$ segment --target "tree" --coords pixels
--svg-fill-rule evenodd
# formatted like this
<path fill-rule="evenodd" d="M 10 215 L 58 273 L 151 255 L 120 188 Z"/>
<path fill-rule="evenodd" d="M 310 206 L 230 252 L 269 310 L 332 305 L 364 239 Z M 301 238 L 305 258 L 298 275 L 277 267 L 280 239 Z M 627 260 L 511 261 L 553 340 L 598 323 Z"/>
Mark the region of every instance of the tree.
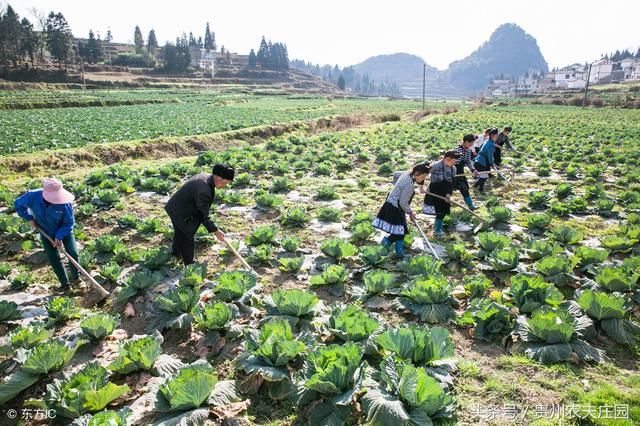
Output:
<path fill-rule="evenodd" d="M 67 64 L 71 56 L 72 38 L 73 36 L 68 23 L 62 13 L 58 13 L 50 12 L 48 17 L 46 26 L 47 30 L 47 37 L 46 41 L 47 47 L 53 58 L 58 62 L 60 69 L 62 69 L 62 64 Z"/>
<path fill-rule="evenodd" d="M 197 40 L 197 42 L 198 48 L 202 49 L 204 48 L 202 36 L 199 36 Z"/>
<path fill-rule="evenodd" d="M 211 32 L 209 22 L 207 22 L 206 25 L 204 40 L 204 48 L 208 52 L 212 50 L 215 51 L 216 49 L 215 33 Z"/>
<path fill-rule="evenodd" d="M 345 90 L 345 80 L 342 74 L 341 74 L 338 79 L 337 81 L 337 85 L 340 90 Z"/>
<path fill-rule="evenodd" d="M 42 11 L 34 7 L 33 6 L 30 10 L 31 15 L 33 16 L 38 24 L 40 32 L 39 37 L 37 37 L 37 44 L 36 46 L 39 51 L 39 61 L 42 62 L 44 61 L 44 50 L 46 43 L 46 29 L 47 15 Z"/>
<path fill-rule="evenodd" d="M 264 36 L 262 36 L 262 39 L 256 56 L 257 62 L 261 67 L 265 67 L 266 65 L 266 61 L 268 50 L 268 46 Z"/>
<path fill-rule="evenodd" d="M 640 47 L 639 47 L 635 55 L 635 58 L 640 59 Z"/>
<path fill-rule="evenodd" d="M 198 47 L 197 42 L 197 41 L 194 36 L 192 32 L 189 33 L 188 45 L 191 47 Z"/>
<path fill-rule="evenodd" d="M 254 51 L 254 49 L 251 49 L 248 60 L 248 64 L 249 68 L 255 68 L 256 66 L 256 55 Z"/>
<path fill-rule="evenodd" d="M 96 38 L 92 30 L 90 30 L 86 48 L 87 49 L 86 56 L 84 56 L 90 64 L 95 64 L 103 59 L 103 54 L 102 41 L 98 38 Z"/>
<path fill-rule="evenodd" d="M 6 64 L 11 63 L 16 67 L 19 56 L 19 42 L 22 31 L 19 16 L 9 4 L 6 10 L 0 21 L 0 62 Z"/>
<path fill-rule="evenodd" d="M 142 53 L 144 46 L 144 41 L 141 30 L 140 30 L 139 26 L 136 26 L 134 32 L 134 44 L 136 48 L 136 52 L 138 53 Z"/>
<path fill-rule="evenodd" d="M 37 50 L 38 46 L 38 41 L 39 39 L 33 30 L 33 26 L 27 18 L 23 18 L 21 21 L 21 32 L 19 48 L 19 54 L 22 60 L 30 60 L 33 66 L 35 59 L 35 54 Z"/>
<path fill-rule="evenodd" d="M 113 39 L 113 37 L 110 28 L 108 28 L 107 33 L 105 39 L 105 40 L 107 43 L 111 43 Z"/>
<path fill-rule="evenodd" d="M 164 60 L 165 62 L 164 66 L 165 70 L 172 72 L 184 72 L 190 64 L 191 60 L 189 49 L 188 40 L 185 34 L 183 33 L 182 37 L 176 39 L 176 44 L 166 43 L 163 49 Z"/>
<path fill-rule="evenodd" d="M 150 51 L 158 47 L 158 44 L 156 36 L 154 29 L 151 29 L 148 35 L 147 44 L 147 49 Z"/>

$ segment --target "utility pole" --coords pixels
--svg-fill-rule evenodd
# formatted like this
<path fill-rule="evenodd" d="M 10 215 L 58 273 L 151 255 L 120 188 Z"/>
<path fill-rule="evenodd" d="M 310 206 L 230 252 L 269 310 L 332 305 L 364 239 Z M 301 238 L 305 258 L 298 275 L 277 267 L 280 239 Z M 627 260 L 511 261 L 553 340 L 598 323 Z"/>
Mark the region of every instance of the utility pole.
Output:
<path fill-rule="evenodd" d="M 427 63 L 423 64 L 423 81 L 422 100 L 422 110 L 425 110 L 425 94 L 426 76 L 426 64 Z"/>
<path fill-rule="evenodd" d="M 587 106 L 586 105 L 587 97 L 589 86 L 590 77 L 592 66 L 592 64 L 589 64 L 588 74 L 587 76 L 585 90 L 583 101 L 583 107 Z"/>
<path fill-rule="evenodd" d="M 84 58 L 81 57 L 81 69 L 82 73 L 83 87 L 83 91 L 87 92 L 86 91 L 86 84 L 85 80 L 84 65 Z"/>

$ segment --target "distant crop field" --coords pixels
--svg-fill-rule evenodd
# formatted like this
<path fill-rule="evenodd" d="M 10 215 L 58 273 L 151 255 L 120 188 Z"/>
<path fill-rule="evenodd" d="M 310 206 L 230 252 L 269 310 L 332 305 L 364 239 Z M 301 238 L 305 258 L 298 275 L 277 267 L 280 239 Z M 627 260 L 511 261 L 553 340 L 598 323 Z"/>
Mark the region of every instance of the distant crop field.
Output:
<path fill-rule="evenodd" d="M 371 99 L 347 99 L 267 97 L 221 95 L 217 92 L 166 90 L 152 90 L 123 91 L 55 92 L 49 91 L 0 93 L 0 109 L 4 104 L 5 109 L 0 111 L 0 151 L 2 155 L 51 149 L 77 147 L 93 143 L 147 139 L 163 136 L 178 136 L 204 134 L 232 130 L 248 127 L 362 112 L 376 113 L 401 113 L 422 108 L 420 102 L 408 100 L 390 101 Z M 92 106 L 91 102 L 110 103 L 115 106 Z M 19 105 L 25 107 L 32 105 L 34 109 L 8 109 Z M 435 103 L 429 105 L 439 108 L 445 104 Z M 59 107 L 66 105 L 82 105 L 71 107 Z M 43 105 L 55 105 L 52 109 Z"/>

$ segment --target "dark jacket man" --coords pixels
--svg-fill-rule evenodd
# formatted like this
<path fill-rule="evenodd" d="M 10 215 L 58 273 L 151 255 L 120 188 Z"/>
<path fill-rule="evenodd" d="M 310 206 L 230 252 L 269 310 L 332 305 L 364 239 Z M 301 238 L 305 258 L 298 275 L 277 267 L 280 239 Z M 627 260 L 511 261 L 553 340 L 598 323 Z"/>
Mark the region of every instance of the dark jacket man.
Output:
<path fill-rule="evenodd" d="M 216 188 L 222 188 L 232 181 L 234 176 L 234 168 L 221 164 L 215 164 L 212 174 L 202 173 L 191 177 L 167 202 L 165 209 L 171 220 L 174 228 L 174 237 L 172 247 L 173 255 L 183 260 L 185 264 L 193 263 L 195 246 L 194 237 L 201 224 L 210 232 L 215 234 L 218 239 L 224 238 L 224 234 L 217 227 L 210 216 L 210 209 L 214 199 Z"/>

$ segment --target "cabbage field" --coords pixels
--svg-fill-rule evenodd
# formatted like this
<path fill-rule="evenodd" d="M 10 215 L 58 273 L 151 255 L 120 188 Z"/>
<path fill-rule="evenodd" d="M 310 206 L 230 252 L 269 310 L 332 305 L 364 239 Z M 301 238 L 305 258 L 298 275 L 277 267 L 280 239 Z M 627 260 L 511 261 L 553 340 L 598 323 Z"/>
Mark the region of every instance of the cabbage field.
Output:
<path fill-rule="evenodd" d="M 63 295 L 28 225 L 12 213 L 12 200 L 26 189 L 37 188 L 43 171 L 13 173 L 0 189 L 0 349 L 0 416 L 14 412 L 24 424 L 131 425 L 223 424 L 295 425 L 566 424 L 631 425 L 640 423 L 640 111 L 633 110 L 521 105 L 487 106 L 343 130 L 314 133 L 294 132 L 184 158 L 140 159 L 56 173 L 76 196 L 76 238 L 81 246 L 80 261 L 112 295 L 100 304 L 87 307 L 90 288 L 83 285 Z M 344 107 L 344 113 L 360 112 L 364 101 L 258 99 L 218 106 L 215 112 L 233 121 L 214 120 L 204 104 L 193 102 L 107 107 L 60 108 L 47 115 L 43 110 L 0 110 L 13 124 L 0 130 L 16 140 L 33 135 L 18 151 L 36 151 L 44 147 L 218 131 L 237 121 L 241 126 L 318 117 Z M 516 149 L 503 155 L 515 177 L 510 185 L 499 177 L 490 179 L 486 195 L 473 194 L 488 225 L 476 235 L 472 233 L 479 220 L 455 207 L 445 221 L 446 237 L 432 238 L 430 217 L 418 215 L 440 260 L 435 259 L 414 225 L 406 239 L 408 256 L 401 262 L 379 244 L 382 235 L 370 224 L 392 186 L 392 173 L 454 147 L 463 134 L 508 125 L 514 128 L 511 139 Z M 173 232 L 163 204 L 185 179 L 222 161 L 236 167 L 235 183 L 217 192 L 212 217 L 256 272 L 246 271 L 223 244 L 201 228 L 196 237 L 196 265 L 179 267 L 168 250 Z M 371 112 L 415 117 L 416 104 L 377 100 Z M 140 119 L 147 107 L 165 109 L 164 123 Z M 274 110 L 254 114 L 252 105 L 271 102 Z M 24 413 L 41 413 L 40 419 L 24 420 Z M 423 202 L 416 193 L 414 209 Z M 80 134 L 92 135 L 82 143 Z"/>
<path fill-rule="evenodd" d="M 0 149 L 0 155 L 39 151 L 49 149 L 80 147 L 87 144 L 155 138 L 162 136 L 180 136 L 205 134 L 298 120 L 305 120 L 333 115 L 346 115 L 359 112 L 374 113 L 395 113 L 421 107 L 419 102 L 407 100 L 389 101 L 379 100 L 278 97 L 263 97 L 192 90 L 156 90 L 144 89 L 127 91 L 90 91 L 83 95 L 73 91 L 51 92 L 7 92 L 0 95 L 0 140 L 4 141 Z"/>

